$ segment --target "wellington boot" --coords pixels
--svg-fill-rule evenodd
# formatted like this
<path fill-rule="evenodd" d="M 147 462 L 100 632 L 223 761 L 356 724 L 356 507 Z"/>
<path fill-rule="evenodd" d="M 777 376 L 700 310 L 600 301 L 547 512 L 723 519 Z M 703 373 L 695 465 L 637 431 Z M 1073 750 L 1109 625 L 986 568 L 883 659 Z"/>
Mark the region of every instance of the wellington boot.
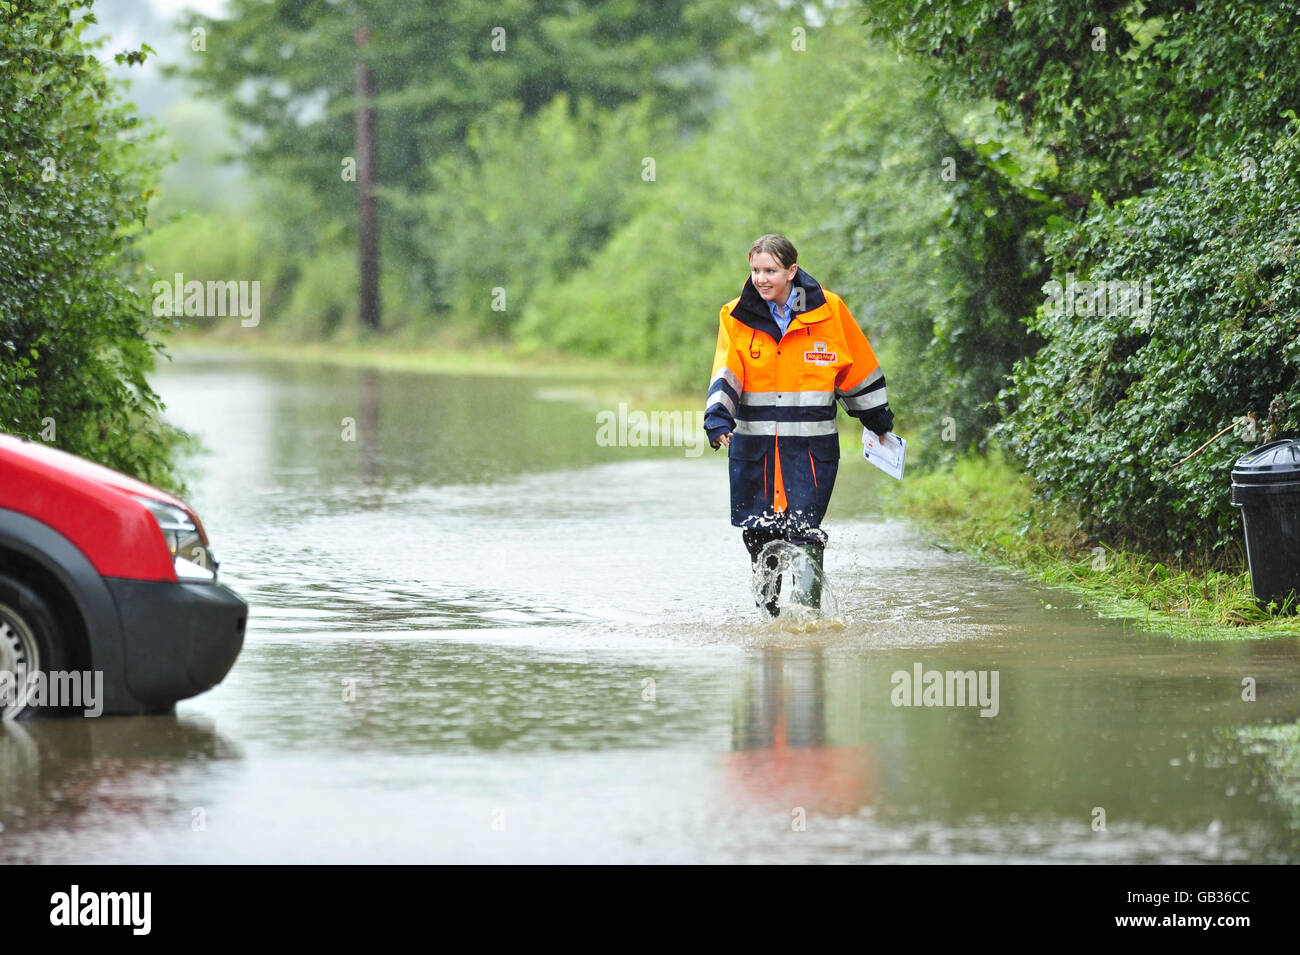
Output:
<path fill-rule="evenodd" d="M 801 559 L 795 561 L 794 572 L 795 588 L 791 598 L 806 608 L 820 610 L 823 579 L 823 567 L 824 545 L 816 544 L 801 544 L 797 546 L 802 553 Z"/>

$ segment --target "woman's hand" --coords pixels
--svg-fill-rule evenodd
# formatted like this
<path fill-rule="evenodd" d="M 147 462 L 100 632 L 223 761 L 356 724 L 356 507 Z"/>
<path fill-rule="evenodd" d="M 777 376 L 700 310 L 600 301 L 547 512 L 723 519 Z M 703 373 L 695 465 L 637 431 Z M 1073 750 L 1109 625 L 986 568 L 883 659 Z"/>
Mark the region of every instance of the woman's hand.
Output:
<path fill-rule="evenodd" d="M 875 409 L 862 417 L 862 422 L 867 429 L 880 436 L 893 430 L 894 423 L 894 416 L 887 404 L 879 408 Z"/>

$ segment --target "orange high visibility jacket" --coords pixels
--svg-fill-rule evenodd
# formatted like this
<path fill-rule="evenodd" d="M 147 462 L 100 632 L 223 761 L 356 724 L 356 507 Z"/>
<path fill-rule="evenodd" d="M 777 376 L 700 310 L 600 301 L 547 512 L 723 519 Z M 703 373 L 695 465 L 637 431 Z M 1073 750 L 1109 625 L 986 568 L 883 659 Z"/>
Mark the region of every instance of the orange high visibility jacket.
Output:
<path fill-rule="evenodd" d="M 705 428 L 711 444 L 728 431 L 734 433 L 729 449 L 732 524 L 743 527 L 761 526 L 782 514 L 804 526 L 817 527 L 824 516 L 834 484 L 840 455 L 836 422 L 836 399 L 868 428 L 879 433 L 893 428 L 883 372 L 870 344 L 841 298 L 799 268 L 792 284 L 802 291 L 802 304 L 796 294 L 794 313 L 784 335 L 751 280 L 747 280 L 741 295 L 721 307 L 716 353 L 706 403 Z"/>

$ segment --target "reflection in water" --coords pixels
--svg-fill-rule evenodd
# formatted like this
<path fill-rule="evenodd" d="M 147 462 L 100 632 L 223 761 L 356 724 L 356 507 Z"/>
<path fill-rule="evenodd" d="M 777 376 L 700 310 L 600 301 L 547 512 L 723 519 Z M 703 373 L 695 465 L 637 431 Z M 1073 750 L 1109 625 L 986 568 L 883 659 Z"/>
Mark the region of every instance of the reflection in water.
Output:
<path fill-rule="evenodd" d="M 1244 708 L 1235 680 L 1216 678 L 1237 664 L 1207 661 L 1202 653 L 1164 654 L 1162 672 L 1138 674 L 1107 671 L 1113 657 L 1101 657 L 1098 669 L 1025 668 L 1025 648 L 995 663 L 1006 676 L 1002 713 L 985 719 L 975 707 L 906 708 L 893 705 L 891 674 L 920 656 L 926 669 L 968 669 L 972 658 L 948 647 L 900 656 L 896 651 L 865 655 L 815 648 L 768 648 L 748 654 L 733 709 L 731 751 L 722 757 L 724 797 L 733 806 L 789 815 L 802 807 L 812 828 L 851 816 L 860 859 L 889 861 L 1032 857 L 1061 861 L 1118 861 L 1279 862 L 1300 859 L 1300 724 L 1294 723 L 1294 677 L 1268 680 L 1281 695 L 1263 706 Z M 1104 811 L 1104 828 L 1094 828 L 1098 808 Z M 1234 731 L 1224 722 L 1253 721 Z M 1253 720 L 1291 720 L 1260 726 Z"/>
<path fill-rule="evenodd" d="M 382 375 L 375 369 L 362 369 L 359 373 L 360 414 L 356 421 L 356 432 L 359 477 L 362 485 L 368 489 L 374 487 L 382 481 Z"/>
<path fill-rule="evenodd" d="M 797 651 L 765 650 L 750 657 L 732 736 L 733 750 L 723 758 L 729 797 L 775 807 L 834 816 L 852 813 L 874 801 L 877 794 L 877 747 L 869 743 L 837 744 L 828 737 L 825 680 L 826 661 L 821 649 Z"/>
<path fill-rule="evenodd" d="M 177 803 L 169 786 L 178 774 L 213 761 L 239 760 L 239 747 L 217 734 L 206 719 L 153 716 L 132 718 L 60 719 L 0 722 L 0 864 L 45 862 L 47 842 L 33 837 L 46 834 L 83 852 L 92 852 L 97 845 L 143 831 L 184 831 L 193 825 L 192 807 Z"/>

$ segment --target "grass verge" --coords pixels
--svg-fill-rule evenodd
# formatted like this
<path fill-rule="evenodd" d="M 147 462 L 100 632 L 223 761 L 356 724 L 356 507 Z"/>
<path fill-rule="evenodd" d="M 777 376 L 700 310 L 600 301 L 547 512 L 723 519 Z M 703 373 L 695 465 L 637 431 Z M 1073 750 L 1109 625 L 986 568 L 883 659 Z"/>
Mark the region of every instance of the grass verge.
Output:
<path fill-rule="evenodd" d="M 902 513 L 954 547 L 997 565 L 1017 569 L 1039 580 L 1080 595 L 1102 616 L 1131 618 L 1146 629 L 1199 638 L 1232 639 L 1300 635 L 1300 617 L 1270 614 L 1255 605 L 1248 575 L 1172 566 L 1140 553 L 1113 547 L 1078 530 L 1076 516 L 1059 512 L 1033 498 L 1033 481 L 996 452 L 987 456 L 970 455 L 959 459 L 953 467 L 888 483 L 884 489 Z"/>

